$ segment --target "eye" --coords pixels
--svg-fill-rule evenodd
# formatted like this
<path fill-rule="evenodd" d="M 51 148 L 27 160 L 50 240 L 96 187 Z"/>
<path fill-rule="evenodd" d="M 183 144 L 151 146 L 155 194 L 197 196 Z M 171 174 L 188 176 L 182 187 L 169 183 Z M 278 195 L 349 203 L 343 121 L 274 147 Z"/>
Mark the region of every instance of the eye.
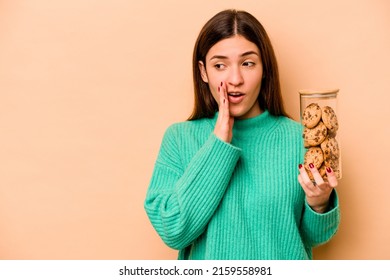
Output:
<path fill-rule="evenodd" d="M 244 61 L 242 65 L 246 67 L 252 67 L 256 64 L 254 62 L 250 61 L 245 61 L 245 63 Z"/>
<path fill-rule="evenodd" d="M 214 68 L 218 69 L 216 70 L 221 70 L 225 68 L 226 66 L 224 64 L 220 63 L 216 63 L 214 66 Z"/>

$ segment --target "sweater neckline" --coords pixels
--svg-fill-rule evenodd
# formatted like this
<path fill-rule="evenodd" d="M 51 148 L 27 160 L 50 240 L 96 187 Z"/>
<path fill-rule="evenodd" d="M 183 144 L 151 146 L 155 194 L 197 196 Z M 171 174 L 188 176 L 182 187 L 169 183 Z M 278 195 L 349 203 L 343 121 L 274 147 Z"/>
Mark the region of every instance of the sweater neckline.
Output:
<path fill-rule="evenodd" d="M 250 132 L 258 133 L 260 128 L 260 130 L 263 130 L 270 131 L 274 126 L 275 128 L 276 121 L 276 117 L 271 115 L 267 109 L 260 114 L 254 117 L 246 119 L 235 119 L 234 121 L 233 132 L 240 133 L 251 134 Z M 218 117 L 218 112 L 216 112 L 216 113 L 213 119 L 214 119 L 214 125 Z"/>

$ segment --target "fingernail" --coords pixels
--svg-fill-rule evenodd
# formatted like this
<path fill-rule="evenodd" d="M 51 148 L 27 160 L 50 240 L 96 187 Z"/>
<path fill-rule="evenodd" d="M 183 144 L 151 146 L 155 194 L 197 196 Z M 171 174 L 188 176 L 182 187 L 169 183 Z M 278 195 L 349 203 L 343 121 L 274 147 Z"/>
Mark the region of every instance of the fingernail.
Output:
<path fill-rule="evenodd" d="M 218 92 L 220 92 L 220 87 L 218 87 Z"/>
<path fill-rule="evenodd" d="M 331 173 L 331 171 L 332 171 L 330 167 L 326 167 L 326 171 L 329 173 Z"/>
<path fill-rule="evenodd" d="M 314 168 L 314 164 L 312 163 L 310 163 L 309 166 L 310 168 Z"/>
<path fill-rule="evenodd" d="M 221 82 L 221 86 L 223 86 L 223 82 Z"/>
<path fill-rule="evenodd" d="M 303 168 L 302 167 L 302 164 L 299 164 L 299 169 Z"/>

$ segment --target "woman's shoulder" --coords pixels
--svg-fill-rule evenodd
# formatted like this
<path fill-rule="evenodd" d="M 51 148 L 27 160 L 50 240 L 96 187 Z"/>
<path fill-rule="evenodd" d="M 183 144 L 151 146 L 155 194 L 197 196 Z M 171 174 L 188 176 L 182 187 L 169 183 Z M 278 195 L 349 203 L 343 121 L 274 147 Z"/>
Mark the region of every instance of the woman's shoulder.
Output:
<path fill-rule="evenodd" d="M 202 119 L 193 120 L 189 120 L 178 122 L 173 123 L 167 127 L 165 134 L 180 136 L 198 134 L 196 133 L 201 133 L 202 131 L 206 131 L 208 132 L 213 129 L 213 119 L 206 118 L 202 118 Z"/>
<path fill-rule="evenodd" d="M 186 129 L 196 129 L 200 127 L 211 126 L 212 124 L 210 123 L 214 120 L 210 118 L 202 118 L 200 119 L 192 120 L 188 120 L 176 122 L 171 124 L 168 128 L 169 129 L 173 129 L 173 130 L 177 129 L 181 130 Z"/>

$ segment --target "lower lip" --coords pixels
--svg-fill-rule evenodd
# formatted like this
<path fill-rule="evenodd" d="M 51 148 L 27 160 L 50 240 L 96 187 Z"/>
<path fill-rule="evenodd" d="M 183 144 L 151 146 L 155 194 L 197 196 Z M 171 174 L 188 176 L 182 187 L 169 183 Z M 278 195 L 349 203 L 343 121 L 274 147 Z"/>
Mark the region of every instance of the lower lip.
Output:
<path fill-rule="evenodd" d="M 241 102 L 244 99 L 245 95 L 241 95 L 239 96 L 228 96 L 229 103 L 237 104 Z"/>

